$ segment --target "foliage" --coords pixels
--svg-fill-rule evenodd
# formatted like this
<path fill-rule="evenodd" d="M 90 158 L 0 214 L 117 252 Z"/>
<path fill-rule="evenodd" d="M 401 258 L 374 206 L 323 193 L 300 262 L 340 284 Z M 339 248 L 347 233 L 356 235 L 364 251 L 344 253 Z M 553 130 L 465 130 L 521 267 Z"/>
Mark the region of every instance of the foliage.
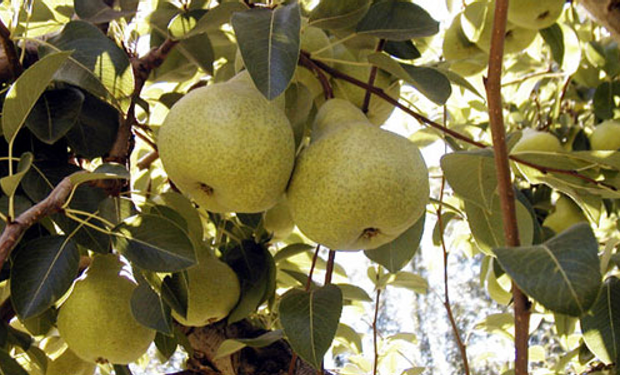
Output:
<path fill-rule="evenodd" d="M 504 232 L 505 210 L 501 204 L 483 77 L 486 73 L 494 6 L 486 1 L 446 1 L 451 18 L 437 22 L 429 11 L 409 0 L 301 0 L 279 1 L 190 0 L 32 0 L 0 3 L 2 136 L 0 147 L 0 216 L 3 233 L 0 239 L 0 373 L 44 375 L 48 366 L 65 353 L 66 345 L 55 328 L 58 312 L 92 259 L 110 252 L 120 254 L 134 287 L 127 311 L 155 337 L 155 347 L 164 362 L 184 351 L 190 358 L 184 366 L 197 371 L 200 357 L 226 374 L 236 374 L 233 365 L 261 355 L 284 356 L 277 371 L 287 371 L 290 365 L 320 367 L 337 362 L 339 374 L 419 374 L 431 370 L 411 361 L 405 369 L 397 359 L 417 344 L 415 334 L 403 332 L 381 338 L 378 319 L 382 293 L 398 287 L 414 293 L 437 293 L 444 299 L 465 368 L 482 369 L 484 364 L 466 352 L 457 309 L 451 311 L 447 279 L 457 276 L 446 272 L 446 285 L 433 285 L 412 269 L 420 269 L 416 253 L 427 236 L 447 256 L 467 256 L 483 266 L 466 285 L 478 284 L 472 295 L 489 297 L 496 306 L 509 306 L 511 286 L 519 287 L 531 300 L 533 338 L 548 334 L 557 346 L 531 346 L 531 365 L 544 374 L 570 374 L 604 368 L 620 374 L 618 306 L 620 151 L 591 146 L 589 138 L 599 124 L 620 121 L 620 49 L 604 29 L 584 16 L 576 2 L 567 2 L 555 24 L 540 30 L 509 25 L 502 77 L 503 106 L 521 247 L 507 247 Z M 367 116 L 407 115 L 404 128 L 391 119 L 383 127 L 409 134 L 409 141 L 427 157 L 436 151 L 442 154 L 439 165 L 429 164 L 432 196 L 424 214 L 393 235 L 393 241 L 355 253 L 357 262 L 369 265 L 364 281 L 352 277 L 333 249 L 324 249 L 298 230 L 269 233 L 264 212 L 213 213 L 201 207 L 171 181 L 157 156 L 157 135 L 171 107 L 193 89 L 229 81 L 242 69 L 249 71 L 249 86 L 285 114 L 292 127 L 297 157 L 319 138 L 315 120 L 323 103 L 335 96 L 355 104 L 354 113 L 336 113 L 330 121 L 359 124 Z M 189 285 L 200 253 L 219 257 L 240 280 L 234 288 L 240 299 L 224 319 L 198 331 L 218 335 L 217 346 L 201 351 L 208 341 L 172 318 L 187 317 L 192 295 Z M 476 331 L 513 339 L 515 324 L 510 313 L 477 317 Z M 568 199 L 580 217 L 575 226 L 545 226 L 545 217 L 563 220 L 555 204 Z M 562 146 L 550 149 L 535 142 L 514 148 L 534 130 L 544 133 Z M 129 366 L 98 361 L 101 373 L 131 374 Z M 363 156 L 345 166 L 362 179 Z M 309 30 L 329 43 L 310 50 Z M 374 299 L 358 285 L 372 283 Z M 510 375 L 513 363 L 495 366 Z M 291 215 L 284 215 L 279 225 L 288 228 Z M 344 322 L 372 322 L 364 329 Z M 378 230 L 372 226 L 363 234 L 372 237 Z M 176 145 L 174 151 L 184 158 L 184 150 Z M 140 363 L 152 361 L 145 353 Z"/>

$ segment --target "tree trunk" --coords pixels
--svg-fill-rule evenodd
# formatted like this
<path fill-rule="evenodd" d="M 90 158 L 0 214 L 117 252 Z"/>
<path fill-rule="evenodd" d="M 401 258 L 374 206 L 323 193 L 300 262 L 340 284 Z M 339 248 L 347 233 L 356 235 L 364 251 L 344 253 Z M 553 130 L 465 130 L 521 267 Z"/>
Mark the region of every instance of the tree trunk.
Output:
<path fill-rule="evenodd" d="M 579 4 L 585 8 L 591 16 L 608 30 L 616 42 L 620 45 L 620 0 L 580 0 Z"/>

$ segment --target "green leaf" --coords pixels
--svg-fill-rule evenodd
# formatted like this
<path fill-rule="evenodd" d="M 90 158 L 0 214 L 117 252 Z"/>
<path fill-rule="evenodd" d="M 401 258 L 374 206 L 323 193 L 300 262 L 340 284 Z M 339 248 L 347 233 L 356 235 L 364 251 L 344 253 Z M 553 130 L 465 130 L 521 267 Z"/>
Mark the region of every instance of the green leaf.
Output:
<path fill-rule="evenodd" d="M 358 333 L 352 328 L 350 326 L 343 323 L 339 323 L 338 328 L 336 334 L 336 339 L 342 342 L 344 342 L 352 349 L 358 353 L 362 353 L 363 348 L 362 343 L 362 339 L 359 333 Z"/>
<path fill-rule="evenodd" d="M 386 42 L 384 49 L 387 53 L 391 55 L 400 59 L 408 60 L 412 60 L 421 57 L 421 54 L 414 44 L 410 40 L 397 42 L 395 41 L 390 41 Z"/>
<path fill-rule="evenodd" d="M 160 200 L 167 206 L 173 209 L 182 216 L 186 223 L 187 223 L 188 231 L 195 244 L 202 242 L 203 234 L 204 231 L 201 218 L 197 210 L 191 202 L 191 201 L 181 194 L 170 191 L 162 194 L 154 200 L 157 202 Z"/>
<path fill-rule="evenodd" d="M 187 315 L 189 288 L 189 280 L 186 272 L 178 272 L 180 273 L 175 273 L 171 276 L 167 276 L 165 277 L 161 286 L 161 297 L 173 310 L 185 318 Z"/>
<path fill-rule="evenodd" d="M 442 105 L 447 101 L 452 91 L 450 81 L 437 69 L 425 67 L 417 67 L 412 65 L 400 63 L 383 53 L 374 53 L 368 56 L 368 61 L 371 63 L 403 80 L 411 85 L 433 102 Z"/>
<path fill-rule="evenodd" d="M 492 208 L 494 196 L 496 195 L 497 183 L 493 153 L 491 150 L 474 150 L 476 151 L 457 152 L 444 155 L 441 159 L 440 164 L 447 181 L 456 193 L 462 198 L 480 206 L 480 207 L 488 210 Z"/>
<path fill-rule="evenodd" d="M 310 245 L 303 243 L 298 243 L 296 244 L 292 244 L 285 247 L 280 250 L 275 254 L 274 259 L 275 262 L 278 263 L 296 255 L 304 253 L 311 250 L 315 248 L 315 246 Z"/>
<path fill-rule="evenodd" d="M 426 294 L 429 288 L 428 283 L 424 278 L 418 275 L 408 272 L 401 271 L 396 274 L 389 280 L 388 285 L 408 289 L 421 294 Z"/>
<path fill-rule="evenodd" d="M 113 370 L 114 368 L 115 375 L 132 375 L 132 373 L 128 365 L 113 365 Z"/>
<path fill-rule="evenodd" d="M 243 60 L 257 88 L 267 99 L 271 100 L 277 97 L 285 91 L 294 74 L 297 64 L 300 48 L 300 36 L 301 18 L 299 4 L 295 1 L 288 5 L 283 5 L 273 10 L 262 8 L 255 8 L 233 14 L 232 25 L 234 29 Z"/>
<path fill-rule="evenodd" d="M 13 304 L 18 315 L 22 319 L 27 319 L 42 313 L 53 305 L 70 287 L 77 274 L 79 265 L 79 252 L 73 240 L 65 236 L 44 236 L 28 242 L 18 253 L 11 269 L 11 296 Z"/>
<path fill-rule="evenodd" d="M 11 143 L 23 125 L 26 119 L 38 100 L 52 80 L 56 72 L 65 62 L 72 52 L 64 52 L 50 55 L 43 58 L 26 70 L 13 84 L 8 91 L 4 100 L 2 112 L 2 131 L 7 142 Z"/>
<path fill-rule="evenodd" d="M 29 375 L 19 364 L 15 359 L 11 357 L 12 356 L 3 349 L 0 349 L 0 373 L 4 375 Z"/>
<path fill-rule="evenodd" d="M 248 339 L 228 339 L 223 341 L 217 349 L 214 359 L 218 359 L 229 356 L 246 347 L 259 348 L 268 346 L 282 339 L 284 333 L 280 330 L 273 330 L 275 331 L 270 331 L 254 338 Z"/>
<path fill-rule="evenodd" d="M 614 276 L 607 279 L 597 300 L 589 312 L 581 318 L 580 323 L 584 340 L 589 350 L 593 352 L 601 361 L 607 364 L 615 362 L 616 364 L 620 359 L 620 279 Z"/>
<path fill-rule="evenodd" d="M 102 156 L 109 152 L 115 140 L 119 125 L 119 112 L 113 107 L 91 95 L 87 94 L 77 121 L 66 135 L 69 146 L 78 154 L 89 159 L 91 159 Z"/>
<path fill-rule="evenodd" d="M 55 75 L 54 79 L 80 87 L 107 101 L 121 111 L 126 112 L 129 106 L 129 99 L 133 93 L 135 84 L 132 67 L 127 54 L 95 26 L 87 22 L 81 21 L 71 21 L 65 26 L 60 34 L 49 39 L 43 54 L 47 53 L 49 49 L 54 48 L 65 51 L 74 51 L 69 60 Z"/>
<path fill-rule="evenodd" d="M 19 185 L 21 181 L 25 175 L 29 170 L 31 168 L 34 156 L 32 153 L 28 152 L 22 155 L 18 163 L 17 168 L 13 175 L 7 176 L 0 179 L 0 185 L 4 193 L 8 196 L 13 196 Z"/>
<path fill-rule="evenodd" d="M 545 41 L 549 46 L 551 50 L 553 59 L 561 66 L 563 63 L 565 48 L 562 28 L 556 23 L 549 27 L 544 29 L 539 30 L 539 32 Z"/>
<path fill-rule="evenodd" d="M 180 227 L 173 221 L 160 216 L 145 214 L 138 214 L 127 219 L 113 230 L 115 246 L 133 263 L 142 268 L 157 272 L 174 272 L 189 268 L 197 262 L 193 246 L 184 229 Z"/>
<path fill-rule="evenodd" d="M 177 340 L 174 336 L 170 336 L 157 332 L 154 342 L 160 354 L 164 359 L 165 361 L 169 360 L 171 356 L 175 353 L 178 346 Z"/>
<path fill-rule="evenodd" d="M 289 342 L 295 353 L 316 369 L 320 369 L 323 361 L 323 357 L 331 345 L 336 333 L 342 310 L 343 297 L 341 290 L 336 286 L 331 284 L 307 292 L 295 289 L 288 292 L 281 298 L 279 309 L 280 321 Z"/>
<path fill-rule="evenodd" d="M 344 284 L 340 283 L 336 284 L 342 292 L 344 300 L 355 301 L 372 302 L 372 299 L 365 290 L 358 286 L 349 284 Z"/>
<path fill-rule="evenodd" d="M 458 74 L 448 69 L 440 68 L 436 68 L 436 70 L 443 74 L 452 84 L 459 86 L 471 92 L 482 99 L 486 99 L 480 93 L 469 81 Z"/>
<path fill-rule="evenodd" d="M 21 320 L 21 322 L 28 331 L 32 334 L 36 336 L 47 335 L 50 330 L 54 327 L 57 317 L 57 313 L 56 309 L 52 307 L 46 310 L 41 314 L 34 316 L 30 318 Z"/>
<path fill-rule="evenodd" d="M 539 245 L 515 248 L 498 248 L 493 250 L 500 264 L 505 271 L 522 290 L 549 310 L 571 316 L 583 316 L 592 306 L 596 300 L 601 286 L 600 262 L 598 256 L 598 243 L 589 225 L 583 223 L 575 225 L 544 243 Z"/>
<path fill-rule="evenodd" d="M 325 29 L 343 29 L 353 27 L 364 17 L 370 6 L 371 0 L 322 0 L 310 13 L 309 21 L 313 26 Z"/>
<path fill-rule="evenodd" d="M 249 8 L 244 3 L 238 2 L 224 2 L 211 9 L 199 19 L 194 27 L 185 37 L 187 37 L 220 29 L 223 24 L 230 23 L 231 16 L 236 12 L 241 12 Z"/>
<path fill-rule="evenodd" d="M 132 294 L 131 301 L 131 308 L 134 318 L 141 324 L 147 327 L 167 335 L 173 335 L 171 315 L 170 314 L 170 308 L 150 286 L 145 282 L 139 284 Z"/>
<path fill-rule="evenodd" d="M 93 172 L 89 173 L 84 173 L 74 174 L 70 176 L 70 180 L 74 185 L 78 185 L 89 181 L 109 179 L 129 179 L 130 177 L 129 173 L 123 165 L 115 163 L 104 163 L 96 168 Z"/>
<path fill-rule="evenodd" d="M 81 111 L 85 96 L 80 90 L 73 88 L 64 88 L 66 89 L 47 90 L 39 99 L 27 118 L 25 123 L 28 128 L 38 139 L 47 144 L 54 144 L 68 132 L 75 124 Z"/>
<path fill-rule="evenodd" d="M 118 11 L 111 8 L 102 0 L 78 0 L 74 2 L 75 11 L 79 18 L 83 20 L 97 24 L 98 23 L 106 23 L 119 18 L 136 13 L 131 11 Z"/>
<path fill-rule="evenodd" d="M 393 241 L 378 248 L 364 251 L 365 256 L 371 260 L 383 266 L 392 273 L 396 273 L 408 264 L 418 250 L 424 229 L 425 219 L 424 214 L 415 224 Z"/>
<path fill-rule="evenodd" d="M 593 97 L 594 111 L 598 118 L 605 120 L 614 118 L 614 114 L 620 107 L 620 81 L 616 81 L 612 82 L 603 82 L 597 87 Z"/>
<path fill-rule="evenodd" d="M 196 9 L 181 13 L 172 18 L 168 25 L 168 35 L 173 39 L 178 40 L 182 39 L 196 26 L 197 22 L 207 11 L 202 9 Z"/>
<path fill-rule="evenodd" d="M 439 30 L 439 23 L 432 18 L 424 9 L 419 6 L 409 2 L 399 1 L 384 1 L 373 4 L 363 19 L 357 24 L 356 31 L 361 34 L 368 34 L 383 39 L 398 41 L 403 41 L 415 38 L 431 36 L 437 34 Z"/>

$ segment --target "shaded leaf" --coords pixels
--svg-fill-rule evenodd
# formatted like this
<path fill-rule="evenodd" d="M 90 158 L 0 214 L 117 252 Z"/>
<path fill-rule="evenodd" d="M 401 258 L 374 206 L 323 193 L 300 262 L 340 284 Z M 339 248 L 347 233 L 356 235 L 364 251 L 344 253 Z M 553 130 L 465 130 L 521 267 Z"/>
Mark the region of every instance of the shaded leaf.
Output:
<path fill-rule="evenodd" d="M 285 333 L 292 348 L 299 356 L 315 368 L 320 369 L 323 361 L 323 357 L 331 345 L 337 330 L 342 310 L 342 293 L 337 286 L 331 284 L 306 292 L 294 289 L 288 292 L 281 299 L 279 308 L 280 320 Z"/>
<path fill-rule="evenodd" d="M 411 41 L 407 40 L 398 42 L 394 41 L 390 41 L 386 42 L 384 49 L 387 53 L 400 59 L 411 60 L 421 57 L 421 53 L 419 51 Z"/>
<path fill-rule="evenodd" d="M 510 248 L 497 248 L 493 250 L 500 264 L 505 271 L 522 290 L 546 308 L 552 311 L 572 316 L 583 316 L 591 307 L 594 303 L 601 287 L 600 263 L 598 256 L 598 243 L 589 225 L 582 222 L 572 227 L 542 244 L 528 247 Z"/>
<path fill-rule="evenodd" d="M 423 215 L 414 225 L 390 243 L 383 245 L 378 248 L 371 250 L 365 250 L 364 253 L 369 259 L 383 266 L 390 272 L 395 273 L 399 271 L 408 264 L 418 250 L 424 229 L 425 215 Z"/>
<path fill-rule="evenodd" d="M 157 293 L 144 281 L 135 289 L 131 297 L 131 308 L 134 318 L 141 324 L 147 327 L 167 335 L 172 335 L 172 321 L 170 313 L 170 307 L 164 303 Z"/>
<path fill-rule="evenodd" d="M 325 29 L 341 29 L 353 27 L 364 17 L 370 6 L 371 0 L 323 0 L 311 11 L 309 19 L 310 23 L 314 26 Z"/>
<path fill-rule="evenodd" d="M 235 12 L 240 12 L 248 9 L 244 3 L 238 2 L 224 2 L 211 9 L 198 20 L 195 26 L 186 36 L 186 37 L 217 30 L 224 24 L 229 23 L 232 16 Z"/>
<path fill-rule="evenodd" d="M 439 23 L 432 18 L 424 9 L 417 5 L 409 2 L 399 1 L 382 1 L 372 5 L 362 20 L 357 24 L 356 31 L 361 34 L 367 34 L 384 39 L 398 41 L 403 41 L 415 38 L 431 36 L 437 34 L 439 30 Z"/>
<path fill-rule="evenodd" d="M 4 193 L 8 196 L 13 196 L 23 178 L 29 170 L 31 168 L 34 156 L 32 153 L 28 152 L 22 155 L 18 163 L 13 175 L 7 176 L 0 179 L 0 185 Z"/>
<path fill-rule="evenodd" d="M 117 11 L 105 4 L 104 0 L 75 0 L 74 5 L 75 11 L 80 19 L 94 23 L 106 23 L 111 21 L 134 13 L 134 11 Z"/>
<path fill-rule="evenodd" d="M 115 246 L 133 263 L 142 268 L 157 272 L 174 272 L 189 268 L 197 262 L 193 246 L 184 229 L 180 227 L 173 221 L 160 216 L 145 214 L 138 214 L 127 219 L 113 230 Z"/>
<path fill-rule="evenodd" d="M 272 100 L 284 92 L 292 78 L 296 69 L 300 48 L 300 36 L 301 18 L 299 4 L 295 1 L 288 5 L 283 5 L 273 10 L 262 8 L 255 8 L 233 14 L 232 25 L 234 29 L 243 60 L 257 88 L 267 99 Z"/>
<path fill-rule="evenodd" d="M 132 375 L 132 373 L 128 365 L 113 365 L 113 370 L 114 368 L 115 375 Z"/>
<path fill-rule="evenodd" d="M 616 364 L 620 359 L 620 279 L 613 276 L 606 280 L 603 286 L 602 291 L 590 312 L 581 318 L 580 322 L 585 342 L 589 350 L 593 352 L 600 360 L 607 364 L 615 362 Z"/>
<path fill-rule="evenodd" d="M 544 29 L 538 30 L 545 41 L 549 46 L 551 50 L 553 59 L 561 66 L 563 62 L 565 46 L 564 45 L 563 33 L 561 27 L 556 23 L 549 27 Z"/>
<path fill-rule="evenodd" d="M 85 96 L 80 90 L 73 88 L 67 88 L 63 89 L 49 90 L 43 93 L 30 113 L 26 120 L 26 125 L 29 129 L 39 140 L 50 145 L 55 143 L 67 133 L 75 124 L 81 111 Z"/>
<path fill-rule="evenodd" d="M 161 356 L 166 360 L 170 359 L 171 356 L 175 353 L 178 346 L 177 340 L 174 336 L 170 336 L 157 332 L 154 342 Z"/>
<path fill-rule="evenodd" d="M 9 375 L 29 375 L 19 364 L 15 359 L 11 357 L 9 353 L 7 353 L 4 349 L 0 349 L 0 373 Z"/>
<path fill-rule="evenodd" d="M 70 56 L 72 52 L 63 52 L 49 55 L 41 59 L 25 71 L 11 86 L 5 97 L 2 110 L 2 131 L 7 142 L 11 143 L 23 125 L 26 119 L 38 100 L 52 80 L 56 72 Z"/>
<path fill-rule="evenodd" d="M 614 118 L 614 112 L 620 108 L 620 86 L 620 81 L 615 81 L 613 82 L 603 82 L 597 87 L 593 97 L 594 111 L 598 118 L 605 120 Z"/>
<path fill-rule="evenodd" d="M 109 179 L 129 179 L 130 177 L 129 173 L 123 165 L 114 163 L 104 163 L 97 167 L 93 172 L 89 173 L 85 173 L 75 174 L 71 175 L 70 179 L 74 185 L 78 185 L 89 181 Z"/>
<path fill-rule="evenodd" d="M 68 236 L 46 236 L 30 241 L 18 252 L 11 270 L 11 298 L 16 311 L 20 318 L 25 319 L 41 314 L 55 303 L 70 287 L 77 274 L 79 265 L 79 252 L 75 244 Z"/>
<path fill-rule="evenodd" d="M 280 263 L 279 262 L 294 256 L 308 251 L 315 248 L 315 246 L 310 245 L 302 243 L 298 243 L 296 244 L 292 244 L 285 247 L 280 250 L 275 254 L 274 259 L 276 263 Z"/>
<path fill-rule="evenodd" d="M 214 359 L 217 359 L 229 356 L 246 347 L 259 348 L 268 346 L 282 339 L 284 336 L 282 330 L 273 330 L 254 338 L 228 339 L 223 341 L 217 349 Z"/>

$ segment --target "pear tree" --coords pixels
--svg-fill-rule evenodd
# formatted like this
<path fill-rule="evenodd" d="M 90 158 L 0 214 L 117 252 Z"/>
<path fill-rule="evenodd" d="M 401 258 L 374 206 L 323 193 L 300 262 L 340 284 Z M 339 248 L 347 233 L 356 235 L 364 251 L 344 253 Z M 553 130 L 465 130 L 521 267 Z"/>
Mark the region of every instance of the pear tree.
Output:
<path fill-rule="evenodd" d="M 419 1 L 405 0 L 26 0 L 0 3 L 1 156 L 0 167 L 0 374 L 22 375 L 393 374 L 620 374 L 620 178 L 620 8 L 616 1 L 512 0 Z M 413 328 L 403 315 L 438 325 L 435 333 Z M 430 344 L 442 324 L 447 328 L 439 352 Z"/>

